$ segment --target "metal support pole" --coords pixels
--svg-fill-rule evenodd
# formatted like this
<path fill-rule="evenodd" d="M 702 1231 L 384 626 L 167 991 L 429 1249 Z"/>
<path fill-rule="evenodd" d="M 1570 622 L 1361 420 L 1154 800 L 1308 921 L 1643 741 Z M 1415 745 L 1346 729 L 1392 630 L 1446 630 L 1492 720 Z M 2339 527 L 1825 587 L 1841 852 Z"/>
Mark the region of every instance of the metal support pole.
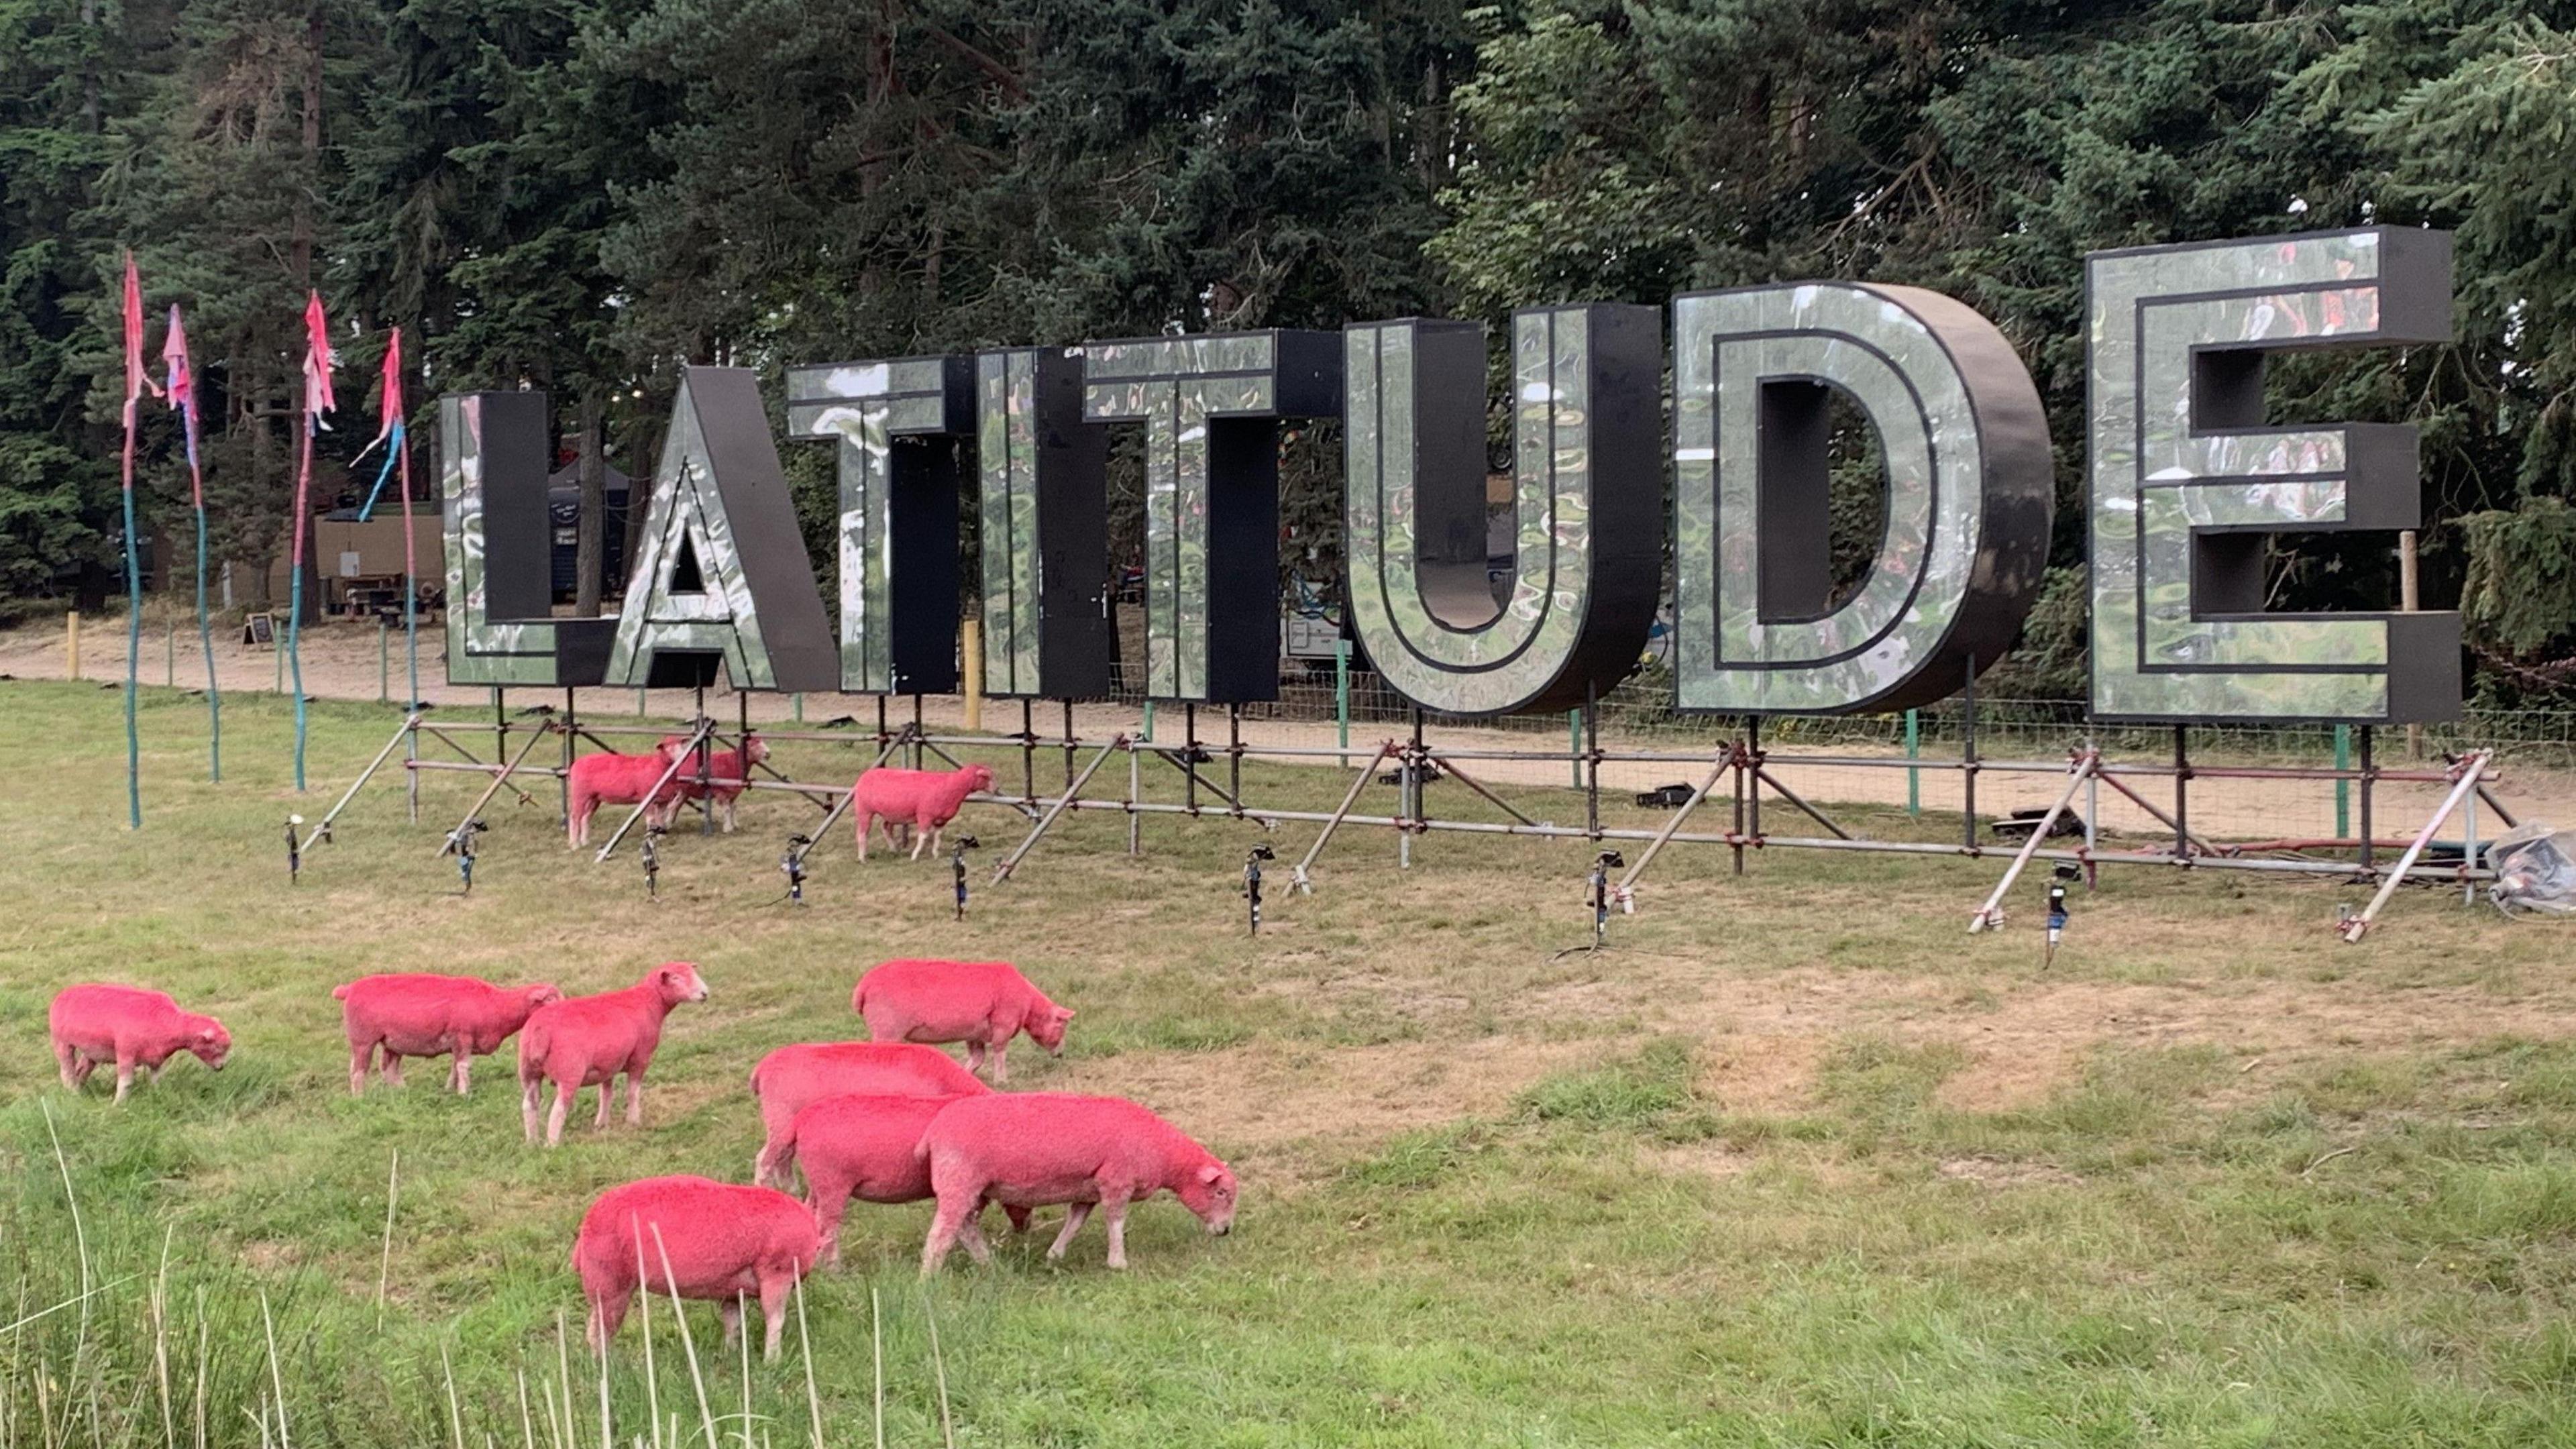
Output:
<path fill-rule="evenodd" d="M 1832 833 L 1837 839 L 1850 840 L 1854 838 L 1833 820 L 1782 783 L 1766 769 L 1757 766 L 1754 772 L 1758 783 L 1766 783 L 1785 800 Z"/>
<path fill-rule="evenodd" d="M 1197 810 L 1196 790 L 1197 782 L 1196 766 L 1199 753 L 1195 729 L 1195 703 L 1184 702 L 1185 731 L 1183 760 L 1190 765 L 1185 783 L 1185 807 L 1194 815 Z"/>
<path fill-rule="evenodd" d="M 417 728 L 443 743 L 463 758 L 477 772 L 491 771 L 500 763 L 497 754 L 494 763 L 487 764 L 437 727 L 422 722 Z M 533 805 L 535 798 L 513 785 L 509 786 L 522 806 Z"/>
<path fill-rule="evenodd" d="M 1142 713 L 1141 731 L 1143 739 L 1147 742 L 1155 741 L 1156 701 L 1149 697 L 1144 701 Z"/>
<path fill-rule="evenodd" d="M 2350 838 L 2350 824 L 2349 813 L 2351 788 L 2349 780 L 2338 778 L 2334 786 L 2335 812 L 2335 834 L 2338 839 Z M 2351 768 L 2352 730 L 2349 724 L 2336 724 L 2333 731 L 2334 765 L 2339 772 Z"/>
<path fill-rule="evenodd" d="M 1979 767 L 1975 682 L 1977 674 L 1977 662 L 1973 654 L 1967 661 L 1963 694 L 1962 715 L 1963 844 L 1972 857 L 1978 852 L 1978 823 L 1976 807 L 1976 784 Z"/>
<path fill-rule="evenodd" d="M 1575 788 L 1583 788 L 1583 724 L 1585 711 L 1582 707 L 1568 710 L 1570 783 Z"/>
<path fill-rule="evenodd" d="M 2086 753 L 2095 758 L 2096 768 L 2086 775 L 2086 801 L 2083 824 L 2085 849 L 2089 852 L 2098 848 L 2099 799 L 2098 742 L 2089 733 L 2085 743 Z M 2088 891 L 2093 888 L 2094 873 L 2088 871 L 2086 877 Z"/>
<path fill-rule="evenodd" d="M 1244 748 L 1241 736 L 1241 705 L 1229 703 L 1229 786 L 1227 794 L 1234 815 L 1241 819 L 1243 812 L 1241 801 L 1241 771 Z"/>
<path fill-rule="evenodd" d="M 1023 802 L 1033 804 L 1035 800 L 1033 779 L 1035 738 L 1033 724 L 1033 700 L 1023 699 L 1023 715 L 1021 735 L 1023 762 Z"/>
<path fill-rule="evenodd" d="M 1348 768 L 1350 709 L 1350 642 L 1337 636 L 1335 643 L 1335 688 L 1337 735 L 1337 748 L 1344 753 L 1338 756 L 1341 767 Z"/>
<path fill-rule="evenodd" d="M 1731 742 L 1729 751 L 1733 805 L 1733 814 L 1729 833 L 1734 875 L 1744 874 L 1744 841 L 1746 826 L 1746 776 L 1742 765 L 1745 753 L 1742 739 Z"/>
<path fill-rule="evenodd" d="M 1067 792 L 1072 790 L 1075 778 L 1075 764 L 1076 743 L 1073 700 L 1067 698 L 1062 701 L 1063 709 L 1063 741 L 1064 769 Z"/>
<path fill-rule="evenodd" d="M 1585 753 L 1588 766 L 1587 795 L 1587 837 L 1597 843 L 1602 838 L 1599 808 L 1599 768 L 1601 761 L 1598 731 L 1598 708 L 1597 693 L 1593 686 L 1587 685 L 1587 703 L 1583 708 L 1584 723 L 1589 746 Z"/>
<path fill-rule="evenodd" d="M 2374 865 L 2374 799 L 2376 778 L 2374 732 L 2372 727 L 2366 724 L 2359 727 L 2359 863 L 2362 872 L 2370 872 Z"/>
<path fill-rule="evenodd" d="M 559 825 L 569 828 L 569 775 L 575 759 L 576 733 L 579 729 L 574 688 L 568 686 L 565 691 L 566 698 L 562 733 L 561 772 L 559 777 L 560 813 Z"/>
<path fill-rule="evenodd" d="M 379 703 L 389 702 L 389 621 L 379 615 Z"/>
<path fill-rule="evenodd" d="M 2099 760 L 2088 751 L 2075 761 L 2065 788 L 2041 818 L 1986 900 L 1973 916 L 1968 928 L 1970 933 L 2000 928 L 2003 922 L 2002 901 L 2071 801 L 2079 787 L 2092 777 Z"/>
<path fill-rule="evenodd" d="M 655 800 L 675 777 L 688 755 L 703 745 L 713 724 L 701 714 L 693 723 L 691 736 L 682 753 L 675 754 L 632 812 L 595 855 L 594 861 L 604 863 L 638 820 L 651 809 Z"/>
<path fill-rule="evenodd" d="M 1141 802 L 1141 779 L 1140 760 L 1135 741 L 1130 740 L 1127 747 L 1130 764 L 1127 798 L 1128 836 L 1128 852 L 1132 858 L 1141 855 L 1141 826 L 1142 812 L 1136 808 Z"/>
<path fill-rule="evenodd" d="M 2479 751 L 2468 755 L 2456 782 L 2439 809 L 2416 834 L 2396 865 L 2387 873 L 2379 889 L 2363 913 L 2341 924 L 2340 933 L 2348 943 L 2358 943 L 2368 931 L 2378 912 L 2392 895 L 2440 826 L 2474 790 L 2480 776 L 2493 758 L 2487 752 Z"/>
<path fill-rule="evenodd" d="M 1904 734 L 1906 754 L 1909 759 L 1918 759 L 1920 755 L 1920 713 L 1918 709 L 1907 709 L 1904 715 Z M 1920 817 L 1920 769 L 1908 768 L 1907 773 L 1907 812 L 1910 817 Z"/>
<path fill-rule="evenodd" d="M 1311 883 L 1308 872 L 1347 815 L 1379 765 L 1394 748 L 1393 741 L 1387 741 L 1360 767 L 1341 803 L 1326 821 L 1318 836 L 1292 872 L 1293 882 L 1302 893 L 1311 894 Z"/>
<path fill-rule="evenodd" d="M 309 855 L 316 843 L 327 840 L 336 817 L 346 809 L 362 788 L 390 756 L 394 748 L 408 738 L 417 721 L 417 715 L 409 715 L 339 799 L 322 817 L 300 848 L 301 853 Z"/>
<path fill-rule="evenodd" d="M 1620 892 L 1629 892 L 1647 868 L 1715 785 L 1719 777 L 1734 767 L 1738 749 L 1731 740 L 1720 752 L 1708 773 L 1694 789 L 1684 803 L 1650 842 L 1620 881 Z"/>
<path fill-rule="evenodd" d="M 2188 791 L 2189 769 L 2187 749 L 2187 726 L 2177 724 L 2174 728 L 2174 770 L 2175 804 L 2173 823 L 2175 834 L 2175 854 L 2178 859 L 2187 861 L 2191 853 L 2188 826 Z"/>
<path fill-rule="evenodd" d="M 1475 780 L 1451 761 L 1436 753 L 1426 751 L 1425 760 L 1438 768 L 1446 775 L 1525 825 L 1540 824 Z"/>
<path fill-rule="evenodd" d="M 1747 747 L 1745 763 L 1746 791 L 1749 807 L 1748 818 L 1750 839 L 1758 845 L 1763 837 L 1761 821 L 1761 784 L 1764 776 L 1762 768 L 1763 754 L 1760 741 L 1760 716 L 1750 716 L 1747 721 Z"/>
<path fill-rule="evenodd" d="M 701 685 L 696 688 L 694 708 L 697 732 L 688 753 L 697 766 L 695 771 L 702 836 L 712 837 L 715 832 L 712 794 L 709 788 L 711 778 L 712 722 L 705 709 L 705 686 Z"/>
<path fill-rule="evenodd" d="M 1069 779 L 1065 793 L 1054 802 L 1032 828 L 1028 836 L 996 865 L 993 883 L 997 884 L 1006 879 L 1042 836 L 1075 800 L 1080 790 L 1115 751 L 1129 747 L 1128 737 L 1122 734 L 1106 745 L 1078 775 Z M 1066 709 L 1070 725 L 1071 703 L 1068 699 Z"/>
<path fill-rule="evenodd" d="M 542 725 L 533 731 L 516 756 L 510 758 L 461 820 L 458 830 L 447 835 L 439 854 L 443 857 L 453 852 L 464 826 L 478 817 L 483 809 L 505 784 L 510 776 L 544 738 L 547 728 Z"/>
<path fill-rule="evenodd" d="M 509 730 L 506 708 L 505 688 L 495 685 L 491 690 L 492 702 L 496 724 L 495 755 L 496 761 L 508 758 L 509 752 L 507 741 Z"/>

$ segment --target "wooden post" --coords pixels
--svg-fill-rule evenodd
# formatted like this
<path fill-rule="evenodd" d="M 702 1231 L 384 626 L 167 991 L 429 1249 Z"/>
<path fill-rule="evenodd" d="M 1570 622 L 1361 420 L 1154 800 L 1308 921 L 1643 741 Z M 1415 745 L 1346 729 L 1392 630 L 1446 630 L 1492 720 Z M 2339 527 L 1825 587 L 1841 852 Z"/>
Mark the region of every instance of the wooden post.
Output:
<path fill-rule="evenodd" d="M 2414 530 L 2404 530 L 2399 535 L 2400 588 L 2401 611 L 2411 613 L 2419 610 L 2418 533 Z M 2407 727 L 2409 758 L 2416 761 L 2423 758 L 2421 724 L 2409 723 Z"/>
<path fill-rule="evenodd" d="M 964 688 L 964 728 L 971 734 L 982 730 L 983 683 L 983 660 L 980 619 L 967 619 L 961 624 L 961 646 Z"/>
<path fill-rule="evenodd" d="M 68 678 L 75 681 L 81 679 L 80 654 L 80 615 L 78 611 L 69 611 L 66 616 L 66 653 Z"/>

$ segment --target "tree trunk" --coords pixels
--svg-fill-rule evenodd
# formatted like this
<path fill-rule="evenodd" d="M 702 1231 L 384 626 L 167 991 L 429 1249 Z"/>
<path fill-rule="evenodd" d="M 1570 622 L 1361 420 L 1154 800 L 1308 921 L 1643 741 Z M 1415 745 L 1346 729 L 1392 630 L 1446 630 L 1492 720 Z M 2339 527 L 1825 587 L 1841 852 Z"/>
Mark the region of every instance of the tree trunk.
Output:
<path fill-rule="evenodd" d="M 318 191 L 324 83 L 324 20 L 322 6 L 315 0 L 307 10 L 307 57 L 302 89 L 302 158 L 305 170 L 304 185 L 298 189 L 290 245 L 290 268 L 297 287 L 310 289 L 313 280 L 312 263 L 316 232 L 309 199 Z"/>
<path fill-rule="evenodd" d="M 598 386 L 586 388 L 581 399 L 578 444 L 578 489 L 575 617 L 594 618 L 601 612 L 605 566 L 605 462 L 602 437 L 604 399 Z"/>
<path fill-rule="evenodd" d="M 628 458 L 630 478 L 623 543 L 622 591 L 630 591 L 637 587 L 635 571 L 644 540 L 658 469 L 653 425 L 649 417 L 639 416 L 633 421 Z"/>

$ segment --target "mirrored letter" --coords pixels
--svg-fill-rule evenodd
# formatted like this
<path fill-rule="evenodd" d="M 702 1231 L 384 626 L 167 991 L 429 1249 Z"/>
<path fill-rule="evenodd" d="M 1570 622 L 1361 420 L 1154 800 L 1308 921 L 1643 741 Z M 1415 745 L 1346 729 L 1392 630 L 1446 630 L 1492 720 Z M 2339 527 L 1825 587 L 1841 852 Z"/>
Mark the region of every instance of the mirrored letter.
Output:
<path fill-rule="evenodd" d="M 1080 357 L 1059 348 L 1021 348 L 977 354 L 976 370 L 985 691 L 995 697 L 1098 698 L 1110 693 L 1117 643 L 1108 600 L 1106 429 L 1082 422 Z"/>
<path fill-rule="evenodd" d="M 1341 340 L 1332 333 L 1267 331 L 1092 343 L 1084 346 L 1084 419 L 1095 422 L 1144 422 L 1147 694 L 1159 700 L 1232 703 L 1276 699 L 1281 631 L 1278 576 L 1277 448 L 1279 419 L 1335 416 L 1340 406 Z"/>
<path fill-rule="evenodd" d="M 2391 424 L 2285 429 L 2264 426 L 2263 360 L 2269 350 L 2450 340 L 2450 237 L 2444 232 L 2377 228 L 2092 254 L 2089 258 L 2093 713 L 2106 719 L 2319 719 L 2375 723 L 2454 719 L 2460 710 L 2460 622 L 2456 613 L 2287 615 L 2264 612 L 2266 534 L 2416 527 L 2421 500 L 2415 429 Z"/>
<path fill-rule="evenodd" d="M 1974 310 L 1939 294 L 1911 287 L 1805 282 L 1675 298 L 1676 708 L 1735 713 L 1830 713 L 1920 707 L 1955 692 L 2011 645 L 2042 580 L 2053 510 L 2049 443 L 2038 393 L 2008 342 Z M 1829 389 L 1851 400 L 1876 431 L 1886 474 L 1886 528 L 1864 580 L 1829 611 L 1827 463 Z"/>
<path fill-rule="evenodd" d="M 1475 716 L 1570 707 L 1625 677 L 1637 665 L 1661 582 L 1657 457 L 1661 325 L 1651 307 L 1592 305 L 1531 309 L 1514 315 L 1512 338 L 1516 551 L 1509 597 L 1498 607 L 1488 579 L 1484 329 L 1473 323 L 1411 320 L 1355 325 L 1345 331 L 1347 594 L 1354 630 L 1370 661 L 1398 692 L 1427 708 Z"/>
<path fill-rule="evenodd" d="M 575 687 L 601 683 L 614 631 L 613 621 L 552 618 L 551 529 L 547 505 L 549 463 L 547 394 L 533 390 L 443 396 L 439 405 L 439 448 L 447 602 L 447 677 L 452 684 Z"/>
<path fill-rule="evenodd" d="M 788 436 L 837 439 L 839 512 L 839 688 L 856 692 L 911 694 L 952 692 L 957 686 L 959 451 L 973 424 L 972 360 L 961 355 L 933 357 L 814 365 L 788 369 Z"/>
<path fill-rule="evenodd" d="M 639 556 L 625 595 L 605 683 L 627 687 L 691 687 L 711 683 L 720 662 L 738 690 L 826 691 L 837 686 L 837 656 L 757 386 L 757 373 L 745 368 L 684 368 L 657 472 Z"/>

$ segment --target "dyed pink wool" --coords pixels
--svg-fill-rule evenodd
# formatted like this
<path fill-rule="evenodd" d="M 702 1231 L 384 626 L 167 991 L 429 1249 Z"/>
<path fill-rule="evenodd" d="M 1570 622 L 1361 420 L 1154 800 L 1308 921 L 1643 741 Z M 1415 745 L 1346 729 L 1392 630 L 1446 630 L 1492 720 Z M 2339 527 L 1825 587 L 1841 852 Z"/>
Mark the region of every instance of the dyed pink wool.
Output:
<path fill-rule="evenodd" d="M 555 1090 L 544 1139 L 549 1147 L 559 1144 L 570 1105 L 583 1088 L 596 1085 L 601 1093 L 594 1129 L 606 1128 L 615 1077 L 623 1072 L 627 1081 L 627 1121 L 641 1126 L 643 1079 L 659 1041 L 665 1016 L 679 1003 L 705 1001 L 709 989 L 692 963 L 670 962 L 652 969 L 632 988 L 597 995 L 566 998 L 538 1007 L 527 1019 L 520 1036 L 518 1075 L 523 1097 L 523 1125 L 529 1142 L 537 1141 L 538 1102 L 544 1082 L 553 1082 Z"/>
<path fill-rule="evenodd" d="M 1153 1112 L 1125 1099 L 1064 1094 L 989 1094 L 952 1103 L 925 1129 L 919 1150 L 930 1169 L 938 1207 L 924 1250 L 922 1274 L 933 1275 L 961 1235 L 978 1263 L 988 1259 L 978 1236 L 964 1234 L 968 1223 L 986 1202 L 1025 1207 L 1068 1203 L 1066 1223 L 1046 1254 L 1059 1259 L 1096 1204 L 1106 1221 L 1109 1268 L 1125 1268 L 1124 1225 L 1129 1205 L 1169 1190 L 1217 1236 L 1229 1233 L 1237 1201 L 1237 1179 L 1221 1160 Z"/>
<path fill-rule="evenodd" d="M 402 1057 L 453 1056 L 447 1085 L 461 1096 L 468 1092 L 471 1058 L 491 1054 L 520 1030 L 536 1007 L 561 999 L 562 994 L 552 983 L 506 988 L 475 978 L 412 973 L 371 975 L 333 989 L 333 996 L 343 1002 L 344 1026 L 351 1053 L 350 1086 L 353 1095 L 363 1094 L 366 1074 L 379 1049 L 382 1053 L 382 1076 L 387 1085 L 402 1086 Z"/>
<path fill-rule="evenodd" d="M 929 1164 L 917 1154 L 922 1133 L 939 1112 L 960 1097 L 843 1095 L 823 1098 L 797 1113 L 773 1166 L 780 1174 L 801 1163 L 808 1186 L 807 1197 L 831 1263 L 839 1263 L 839 1231 L 849 1200 L 898 1205 L 932 1198 Z M 1026 1230 L 1029 1209 L 1018 1206 L 1006 1207 L 1016 1232 Z M 960 1235 L 980 1235 L 980 1225 L 971 1217 Z"/>
<path fill-rule="evenodd" d="M 989 1052 L 994 1082 L 1007 1082 L 1005 1054 L 1009 1043 L 1021 1030 L 1048 1052 L 1060 1055 L 1066 1027 L 1076 1013 L 1055 1004 L 1010 963 L 900 959 L 880 964 L 862 976 L 853 993 L 852 1007 L 865 1021 L 874 1041 L 967 1044 L 969 1070 L 981 1071 Z"/>
<path fill-rule="evenodd" d="M 792 1198 L 767 1188 L 726 1184 L 683 1174 L 642 1180 L 605 1191 L 585 1214 L 570 1258 L 590 1307 L 588 1340 L 600 1354 L 617 1332 L 638 1288 L 668 1296 L 717 1301 L 728 1344 L 740 1327 L 742 1297 L 757 1296 L 766 1322 L 765 1357 L 779 1358 L 784 1317 L 794 1284 L 812 1269 L 820 1246 L 811 1212 Z"/>
<path fill-rule="evenodd" d="M 913 826 L 915 834 L 911 857 L 917 860 L 926 844 L 935 852 L 944 826 L 956 817 L 967 795 L 992 788 L 993 777 L 989 767 L 969 764 L 955 771 L 936 772 L 874 767 L 863 773 L 855 782 L 850 803 L 861 860 L 866 860 L 871 832 L 879 819 L 885 822 L 889 844 L 899 846 L 893 831 L 898 824 Z"/>
<path fill-rule="evenodd" d="M 699 783 L 699 761 L 686 750 L 691 738 L 686 735 L 663 736 L 656 747 L 662 753 L 682 756 L 681 768 L 674 782 L 682 802 L 711 797 L 723 831 L 730 833 L 736 829 L 735 807 L 747 784 L 750 767 L 764 763 L 770 754 L 766 741 L 752 736 L 743 747 L 711 752 L 704 766 L 708 784 L 702 789 Z"/>
<path fill-rule="evenodd" d="M 755 1160 L 754 1182 L 783 1185 L 786 1168 L 780 1160 L 798 1113 L 823 1098 L 851 1094 L 940 1098 L 983 1093 L 989 1089 L 948 1055 L 930 1046 L 873 1042 L 795 1044 L 769 1052 L 754 1068 L 748 1081 L 760 1108 L 766 1139 Z"/>
<path fill-rule="evenodd" d="M 570 846 L 587 846 L 592 817 L 601 803 L 632 805 L 643 802 L 678 752 L 667 739 L 650 754 L 634 755 L 605 752 L 581 756 L 574 761 L 566 777 L 569 790 L 568 834 Z M 653 794 L 653 806 L 647 811 L 646 824 L 669 824 L 682 796 L 677 784 L 667 784 Z"/>
<path fill-rule="evenodd" d="M 165 1062 L 174 1055 L 191 1052 L 216 1071 L 224 1067 L 232 1043 L 228 1032 L 214 1017 L 182 1011 L 168 994 L 144 989 L 100 984 L 70 986 L 55 996 L 49 1010 L 49 1029 L 64 1086 L 77 1090 L 101 1062 L 113 1062 L 117 1070 L 116 1101 L 125 1099 L 138 1065 L 155 1084 Z"/>

